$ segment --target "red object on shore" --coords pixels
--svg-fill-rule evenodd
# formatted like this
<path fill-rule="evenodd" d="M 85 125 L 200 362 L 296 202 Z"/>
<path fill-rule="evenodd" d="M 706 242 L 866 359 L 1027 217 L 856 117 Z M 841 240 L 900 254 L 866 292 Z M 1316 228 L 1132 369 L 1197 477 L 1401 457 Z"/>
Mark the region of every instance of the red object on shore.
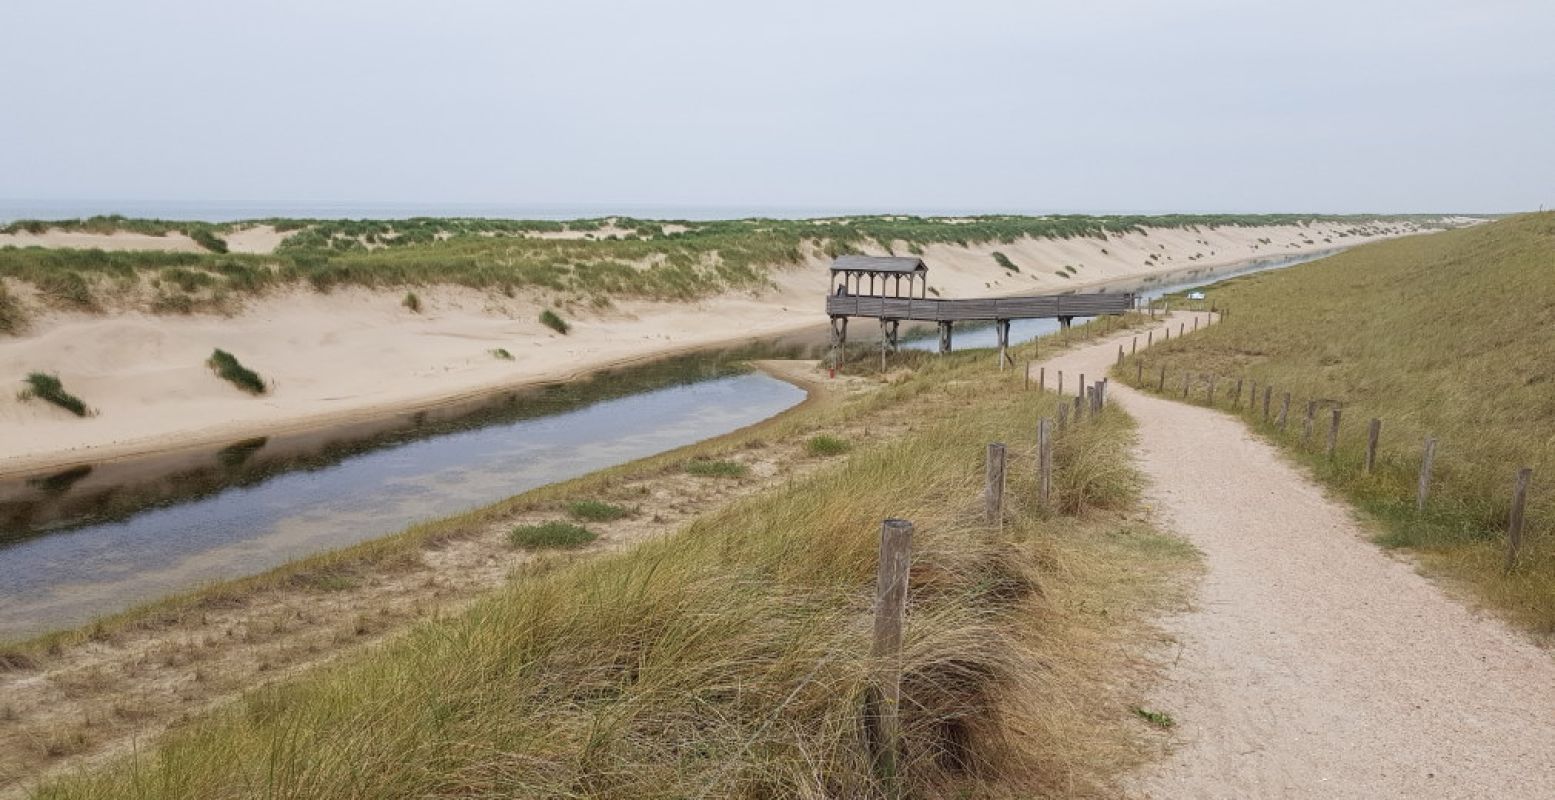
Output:
<path fill-rule="evenodd" d="M 836 368 L 832 366 L 829 370 L 830 374 L 830 378 L 835 379 L 836 375 Z"/>

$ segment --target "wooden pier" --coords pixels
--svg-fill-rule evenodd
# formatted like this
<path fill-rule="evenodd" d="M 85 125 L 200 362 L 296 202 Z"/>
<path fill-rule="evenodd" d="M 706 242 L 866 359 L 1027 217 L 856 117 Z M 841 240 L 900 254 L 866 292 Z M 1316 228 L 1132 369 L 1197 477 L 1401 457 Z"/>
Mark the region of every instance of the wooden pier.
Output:
<path fill-rule="evenodd" d="M 849 317 L 878 318 L 882 331 L 882 354 L 897 349 L 900 321 L 931 321 L 939 324 L 939 351 L 950 352 L 954 322 L 991 321 L 995 323 L 1001 368 L 1008 364 L 1009 328 L 1013 319 L 1056 318 L 1066 329 L 1073 318 L 1125 313 L 1135 307 L 1135 294 L 1069 294 L 969 299 L 928 298 L 927 266 L 917 257 L 841 256 L 832 263 L 833 291 L 827 296 L 826 310 L 831 320 L 834 357 L 839 359 L 845 345 Z M 905 297 L 901 292 L 904 278 L 907 284 Z"/>

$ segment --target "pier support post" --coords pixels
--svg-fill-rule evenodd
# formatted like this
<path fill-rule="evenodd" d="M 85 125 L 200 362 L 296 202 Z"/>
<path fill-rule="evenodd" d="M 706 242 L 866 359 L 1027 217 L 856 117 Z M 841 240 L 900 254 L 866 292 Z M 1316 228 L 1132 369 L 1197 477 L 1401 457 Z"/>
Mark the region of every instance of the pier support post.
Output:
<path fill-rule="evenodd" d="M 848 317 L 842 316 L 833 316 L 831 320 L 831 335 L 832 359 L 833 367 L 840 369 L 845 361 L 845 349 L 848 321 Z"/>
<path fill-rule="evenodd" d="M 1009 358 L 1008 353 L 1010 326 L 1010 320 L 995 320 L 995 328 L 998 341 L 999 359 L 999 367 L 1001 371 L 1008 366 L 1012 366 L 1013 362 Z"/>
<path fill-rule="evenodd" d="M 952 346 L 952 336 L 953 322 L 947 321 L 942 321 L 938 323 L 939 327 L 939 353 L 944 354 L 951 352 Z"/>

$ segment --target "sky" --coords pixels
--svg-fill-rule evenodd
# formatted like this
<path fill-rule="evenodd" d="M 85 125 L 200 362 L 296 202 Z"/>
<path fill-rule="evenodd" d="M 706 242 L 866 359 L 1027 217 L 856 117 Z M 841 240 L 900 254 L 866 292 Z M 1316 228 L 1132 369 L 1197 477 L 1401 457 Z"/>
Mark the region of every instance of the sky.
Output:
<path fill-rule="evenodd" d="M 288 207 L 336 204 L 403 204 L 421 207 L 770 208 L 896 212 L 1501 212 L 1555 205 L 1555 7 L 1547 0 L 1285 2 L 1161 0 L 894 2 L 503 2 L 363 0 L 176 2 L 0 0 L 0 201 L 130 203 L 134 201 Z"/>

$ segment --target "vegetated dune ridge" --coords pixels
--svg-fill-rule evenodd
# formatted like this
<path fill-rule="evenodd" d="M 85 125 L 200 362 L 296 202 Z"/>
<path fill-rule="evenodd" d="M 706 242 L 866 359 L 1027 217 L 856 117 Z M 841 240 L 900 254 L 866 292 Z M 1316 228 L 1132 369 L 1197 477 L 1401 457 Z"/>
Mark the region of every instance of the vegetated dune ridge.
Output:
<path fill-rule="evenodd" d="M 1112 411 L 1071 426 L 1057 441 L 1053 509 L 1037 509 L 1029 445 L 1013 447 L 1005 521 L 992 529 L 982 518 L 983 442 L 1027 436 L 1032 413 L 1051 415 L 1059 397 L 1023 391 L 1016 372 L 995 370 L 983 352 L 938 356 L 908 351 L 879 379 L 839 378 L 844 392 L 754 429 L 559 485 L 252 581 L 40 650 L 18 652 L 24 665 L 0 674 L 0 706 L 15 709 L 0 725 L 0 790 L 26 791 L 39 772 L 52 774 L 34 796 L 199 798 L 255 793 L 302 797 L 548 796 L 641 797 L 872 796 L 877 792 L 861 722 L 870 673 L 869 636 L 879 519 L 894 513 L 917 521 L 903 687 L 909 795 L 1114 797 L 1119 769 L 1145 758 L 1155 733 L 1131 712 L 1151 668 L 1135 656 L 1152 611 L 1178 602 L 1194 556 L 1181 542 L 1157 535 L 1134 507 L 1136 480 L 1124 455 L 1131 437 L 1128 419 Z M 512 525 L 564 518 L 576 500 L 604 501 L 629 510 L 618 522 L 586 524 L 602 534 L 602 548 L 576 557 L 514 553 L 505 541 Z M 690 455 L 742 464 L 744 477 L 703 477 L 684 468 Z M 363 653 L 362 644 L 409 628 L 405 635 Z M 818 452 L 814 436 L 823 432 L 843 445 Z M 182 717 L 164 741 L 154 735 Z M 1099 333 L 1084 325 L 1069 340 Z"/>
<path fill-rule="evenodd" d="M 405 305 L 406 287 L 342 286 L 323 293 L 299 286 L 280 287 L 225 302 L 239 306 L 230 314 L 153 314 L 147 308 L 177 292 L 169 286 L 191 272 L 149 283 L 109 283 L 95 291 L 95 311 L 64 311 L 52 292 L 10 277 L 2 284 L 28 317 L 19 336 L 0 336 L 0 379 L 18 381 L 32 371 L 52 372 L 97 413 L 81 420 L 38 401 L 20 402 L 8 393 L 0 397 L 0 476 L 34 473 L 76 464 L 344 422 L 534 381 L 555 380 L 602 367 L 691 348 L 799 330 L 825 321 L 819 309 L 829 286 L 828 257 L 818 246 L 804 246 L 801 264 L 774 264 L 764 281 L 704 298 L 670 301 L 625 297 L 606 303 L 531 287 L 516 291 L 445 285 L 412 285 L 419 312 Z M 1363 224 L 1346 220 L 1259 227 L 1154 228 L 1093 238 L 1025 238 L 1003 243 L 933 243 L 918 248 L 930 265 L 930 286 L 947 297 L 1068 291 L 1115 280 L 1234 263 L 1252 257 L 1320 250 L 1419 231 L 1420 223 L 1403 221 Z M 264 396 L 252 397 L 215 378 L 204 364 L 214 348 L 226 349 L 272 385 Z M 257 246 L 280 236 L 272 225 L 227 231 L 226 245 Z M 563 336 L 539 324 L 539 313 L 555 306 L 573 327 Z M 992 257 L 997 250 L 1020 271 L 1005 269 Z M 121 235 L 48 231 L 37 236 Z M 497 347 L 510 352 L 512 361 L 492 355 Z"/>
<path fill-rule="evenodd" d="M 1274 388 L 1275 416 L 1286 392 L 1292 395 L 1287 430 L 1254 416 L 1248 421 L 1381 524 L 1383 544 L 1411 552 L 1429 572 L 1450 577 L 1451 585 L 1548 640 L 1555 632 L 1555 417 L 1555 212 L 1521 215 L 1474 228 L 1371 245 L 1295 269 L 1233 279 L 1209 291 L 1210 299 L 1236 309 L 1227 321 L 1204 334 L 1154 350 L 1144 361 L 1146 384 L 1165 366 L 1174 395 L 1184 373 L 1221 375 L 1221 387 L 1240 377 Z M 1507 529 L 1515 476 L 1521 466 L 1534 469 L 1528 497 L 1522 546 L 1515 569 L 1506 573 Z M 1416 512 L 1417 484 L 1426 436 L 1437 439 L 1428 506 L 1424 514 Z M 1377 469 L 1369 475 L 1362 469 L 1369 420 L 1381 419 Z M 1324 454 L 1332 403 L 1342 407 L 1336 457 Z M 1301 444 L 1307 402 L 1320 402 L 1312 444 Z M 1205 384 L 1196 380 L 1191 397 L 1203 403 Z M 1119 377 L 1132 381 L 1137 373 L 1130 364 Z M 1223 387 L 1218 406 L 1228 401 Z"/>

